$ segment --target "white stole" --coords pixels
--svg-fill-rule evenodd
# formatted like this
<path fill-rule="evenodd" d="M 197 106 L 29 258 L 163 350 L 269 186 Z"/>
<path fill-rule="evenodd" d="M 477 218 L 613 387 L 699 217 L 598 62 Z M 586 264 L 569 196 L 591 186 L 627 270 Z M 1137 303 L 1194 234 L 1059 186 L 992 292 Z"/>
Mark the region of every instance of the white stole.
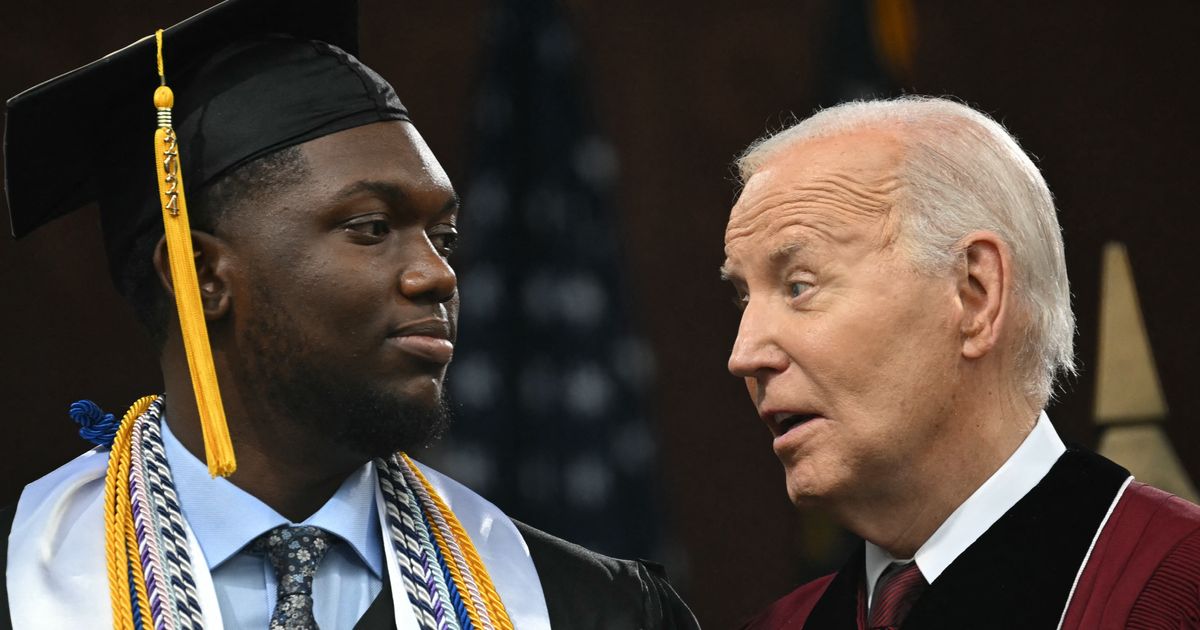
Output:
<path fill-rule="evenodd" d="M 108 450 L 93 449 L 26 487 L 19 499 L 9 539 L 6 580 L 12 624 L 15 629 L 36 628 L 48 630 L 107 627 L 112 617 L 105 553 L 103 509 Z M 451 508 L 472 539 L 513 622 L 518 630 L 550 630 L 549 618 L 541 585 L 527 546 L 513 522 L 491 503 L 449 478 L 425 466 L 418 464 L 430 483 Z M 385 505 L 377 490 L 376 500 L 398 630 L 416 630 L 417 623 L 405 590 L 385 515 Z M 192 567 L 206 630 L 223 630 L 215 590 L 201 548 L 188 527 Z"/>

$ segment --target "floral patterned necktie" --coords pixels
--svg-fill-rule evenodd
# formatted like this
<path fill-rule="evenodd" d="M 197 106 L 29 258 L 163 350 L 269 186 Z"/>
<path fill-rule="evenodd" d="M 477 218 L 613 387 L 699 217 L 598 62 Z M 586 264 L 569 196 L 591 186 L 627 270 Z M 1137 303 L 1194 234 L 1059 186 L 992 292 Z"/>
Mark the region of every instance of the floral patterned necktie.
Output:
<path fill-rule="evenodd" d="M 319 528 L 308 526 L 280 526 L 261 535 L 250 543 L 250 551 L 267 556 L 274 568 L 278 582 L 276 606 L 270 620 L 269 630 L 319 630 L 313 614 L 313 600 L 312 596 L 313 580 L 317 568 L 330 546 L 330 534 Z"/>

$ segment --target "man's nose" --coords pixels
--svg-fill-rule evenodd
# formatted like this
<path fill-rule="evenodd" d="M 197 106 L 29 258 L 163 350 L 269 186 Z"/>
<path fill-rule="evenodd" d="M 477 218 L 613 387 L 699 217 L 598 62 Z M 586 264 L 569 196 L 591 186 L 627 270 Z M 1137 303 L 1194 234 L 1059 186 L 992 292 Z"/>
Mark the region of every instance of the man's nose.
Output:
<path fill-rule="evenodd" d="M 787 364 L 787 356 L 776 343 L 775 334 L 766 313 L 752 302 L 746 306 L 742 314 L 737 336 L 728 360 L 728 369 L 733 375 L 745 378 L 759 378 L 769 373 L 785 371 Z"/>
<path fill-rule="evenodd" d="M 400 290 L 403 295 L 413 301 L 427 300 L 440 303 L 448 301 L 455 295 L 457 287 L 456 275 L 447 258 L 441 256 L 426 236 L 422 244 L 416 245 L 417 255 L 409 257 L 399 278 Z"/>

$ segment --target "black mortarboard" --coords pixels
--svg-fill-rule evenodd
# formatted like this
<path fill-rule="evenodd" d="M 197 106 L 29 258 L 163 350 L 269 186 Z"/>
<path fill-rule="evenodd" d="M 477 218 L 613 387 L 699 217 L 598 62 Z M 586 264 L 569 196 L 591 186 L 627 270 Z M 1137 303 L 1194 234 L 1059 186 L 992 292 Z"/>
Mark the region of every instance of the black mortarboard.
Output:
<path fill-rule="evenodd" d="M 227 0 L 162 32 L 167 80 L 176 94 L 175 120 L 181 143 L 185 180 L 195 190 L 220 174 L 255 157 L 323 135 L 378 120 L 407 119 L 407 113 L 387 82 L 346 55 L 358 52 L 356 0 Z M 150 159 L 145 139 L 153 136 L 155 115 L 151 98 L 158 83 L 155 40 L 152 35 L 103 58 L 23 92 L 8 101 L 5 137 L 5 184 L 13 234 L 17 239 L 51 220 L 94 201 L 99 201 L 111 267 L 120 270 L 131 241 L 157 218 L 153 173 L 143 162 Z M 303 40 L 318 40 L 337 48 L 296 47 Z M 291 43 L 269 41 L 271 33 L 291 36 Z"/>
<path fill-rule="evenodd" d="M 409 119 L 392 86 L 352 56 L 357 50 L 357 2 L 353 0 L 227 0 L 206 11 L 85 66 L 23 92 L 8 101 L 5 135 L 5 186 L 14 237 L 20 237 L 46 223 L 97 200 L 110 264 L 118 283 L 131 254 L 166 226 L 181 325 L 205 435 L 210 471 L 227 475 L 233 468 L 231 449 L 216 458 L 226 463 L 215 466 L 210 430 L 217 427 L 225 434 L 216 451 L 229 445 L 195 280 L 183 184 L 194 191 L 255 158 L 332 133 L 377 121 Z M 179 181 L 168 164 L 182 165 Z M 165 60 L 165 87 L 159 87 Z"/>

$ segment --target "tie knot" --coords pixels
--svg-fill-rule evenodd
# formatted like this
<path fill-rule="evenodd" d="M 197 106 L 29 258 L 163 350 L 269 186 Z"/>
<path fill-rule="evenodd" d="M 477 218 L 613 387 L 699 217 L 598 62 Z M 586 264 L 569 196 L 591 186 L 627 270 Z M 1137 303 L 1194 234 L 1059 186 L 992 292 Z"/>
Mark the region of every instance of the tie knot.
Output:
<path fill-rule="evenodd" d="M 914 561 L 906 565 L 893 564 L 881 577 L 872 602 L 869 627 L 873 629 L 899 628 L 915 602 L 928 584 Z"/>
<path fill-rule="evenodd" d="M 330 534 L 319 528 L 308 526 L 280 526 L 261 535 L 251 543 L 251 551 L 266 556 L 274 568 L 279 584 L 280 594 L 311 594 L 313 578 L 317 568 L 330 546 Z"/>

